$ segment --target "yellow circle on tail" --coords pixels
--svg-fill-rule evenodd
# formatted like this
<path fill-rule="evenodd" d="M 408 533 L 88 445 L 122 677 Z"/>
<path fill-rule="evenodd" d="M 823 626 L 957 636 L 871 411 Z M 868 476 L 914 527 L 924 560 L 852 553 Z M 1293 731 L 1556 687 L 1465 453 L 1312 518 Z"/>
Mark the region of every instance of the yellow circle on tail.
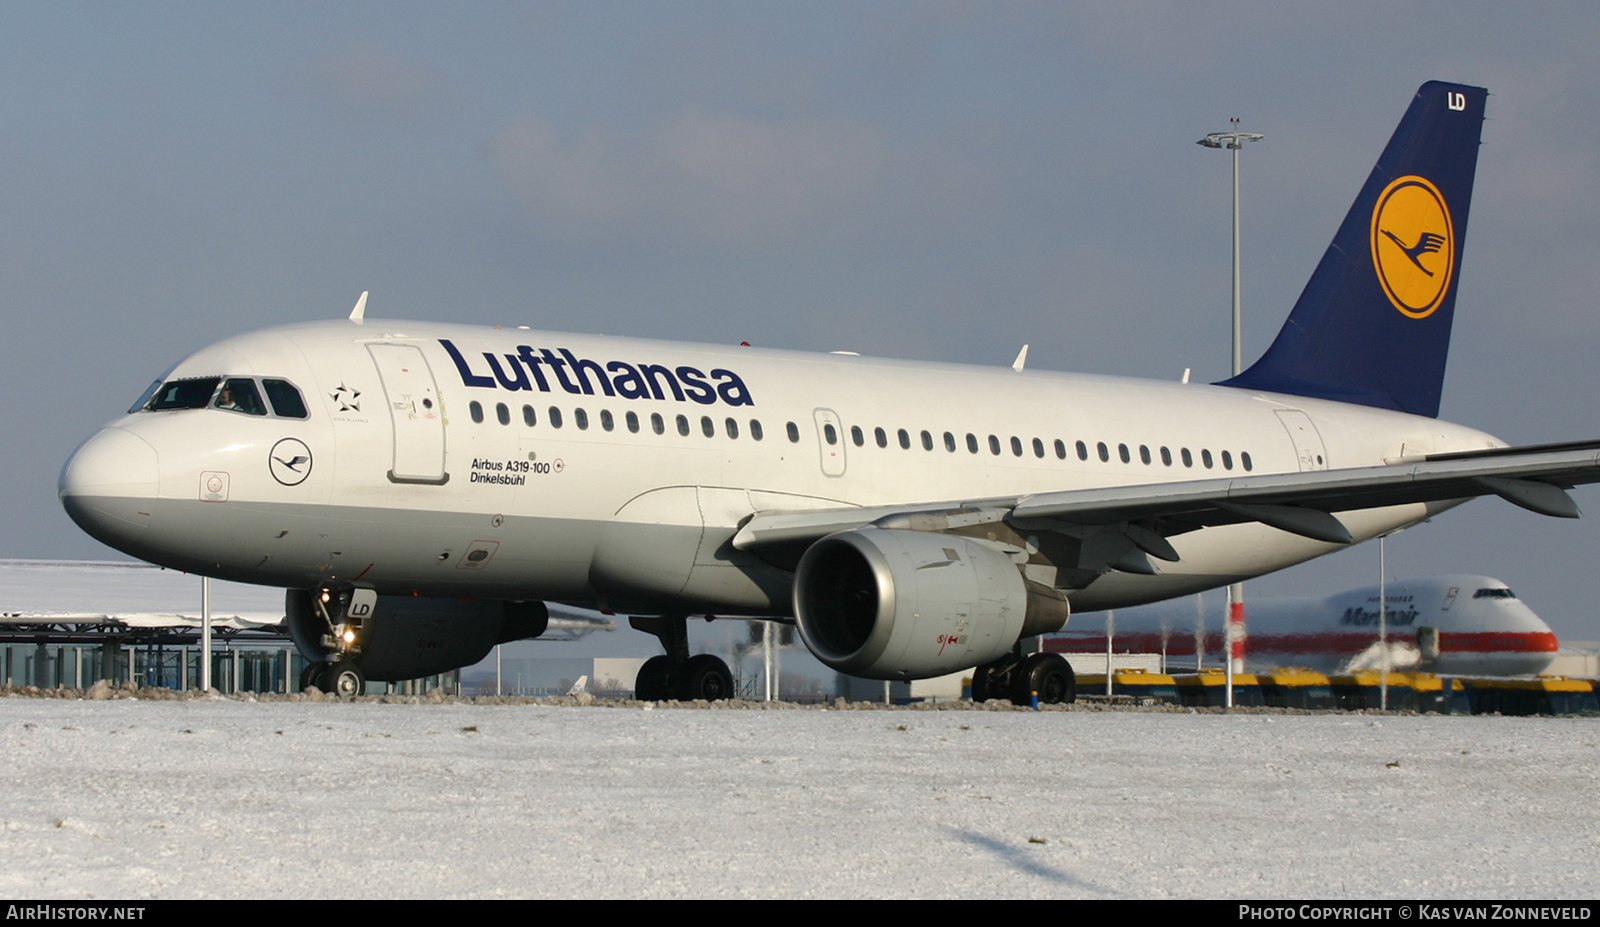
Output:
<path fill-rule="evenodd" d="M 1380 195 L 1374 208 L 1371 229 L 1371 250 L 1376 274 L 1388 298 L 1397 310 L 1412 318 L 1426 318 L 1441 305 L 1449 289 L 1454 267 L 1455 243 L 1452 220 L 1443 196 L 1431 182 L 1419 176 L 1408 175 L 1392 181 Z"/>

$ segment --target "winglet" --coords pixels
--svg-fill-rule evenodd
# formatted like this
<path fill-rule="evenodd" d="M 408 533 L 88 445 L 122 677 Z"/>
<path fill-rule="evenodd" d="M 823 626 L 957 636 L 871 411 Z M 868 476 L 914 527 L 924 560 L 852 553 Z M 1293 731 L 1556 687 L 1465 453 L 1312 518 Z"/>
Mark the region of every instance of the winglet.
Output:
<path fill-rule="evenodd" d="M 1021 372 L 1024 368 L 1029 348 L 1029 344 L 1024 344 L 1016 358 L 1012 366 L 1013 370 Z"/>
<path fill-rule="evenodd" d="M 349 316 L 350 320 L 358 324 L 364 323 L 364 314 L 369 293 L 364 290 L 360 295 L 356 303 Z"/>

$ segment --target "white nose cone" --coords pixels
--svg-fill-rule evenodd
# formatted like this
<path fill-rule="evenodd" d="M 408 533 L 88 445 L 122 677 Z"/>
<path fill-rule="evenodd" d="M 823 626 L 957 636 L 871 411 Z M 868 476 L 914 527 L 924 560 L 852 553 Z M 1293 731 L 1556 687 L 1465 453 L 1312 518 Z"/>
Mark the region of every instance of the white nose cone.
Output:
<path fill-rule="evenodd" d="M 159 489 L 159 462 L 155 449 L 140 437 L 120 428 L 105 428 L 86 441 L 63 466 L 59 481 L 59 496 L 69 516 L 87 533 L 106 544 L 131 553 L 130 547 L 137 546 L 154 513 Z"/>

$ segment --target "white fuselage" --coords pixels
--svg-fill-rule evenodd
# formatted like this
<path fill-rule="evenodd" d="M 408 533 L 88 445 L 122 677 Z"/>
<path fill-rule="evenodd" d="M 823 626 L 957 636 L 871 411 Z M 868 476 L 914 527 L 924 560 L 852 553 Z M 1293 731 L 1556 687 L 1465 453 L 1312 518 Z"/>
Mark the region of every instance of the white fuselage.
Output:
<path fill-rule="evenodd" d="M 105 542 L 155 563 L 239 581 L 294 587 L 358 580 L 384 593 L 538 599 L 644 613 L 790 615 L 789 569 L 728 545 L 739 525 L 754 513 L 1001 497 L 1053 491 L 1328 468 L 1366 467 L 1427 454 L 1504 446 L 1486 433 L 1433 419 L 1322 400 L 1168 382 L 439 324 L 367 320 L 301 324 L 233 338 L 182 360 L 166 377 L 273 378 L 294 384 L 308 409 L 304 418 L 206 408 L 131 412 L 89 439 L 62 470 L 61 494 L 80 523 Z M 1077 612 L 1149 602 L 1271 572 L 1338 548 L 1254 523 L 1191 531 L 1170 539 L 1181 557 L 1149 576 L 1114 571 L 1069 594 Z M 1363 510 L 1339 516 L 1357 541 L 1420 521 L 1454 502 Z"/>

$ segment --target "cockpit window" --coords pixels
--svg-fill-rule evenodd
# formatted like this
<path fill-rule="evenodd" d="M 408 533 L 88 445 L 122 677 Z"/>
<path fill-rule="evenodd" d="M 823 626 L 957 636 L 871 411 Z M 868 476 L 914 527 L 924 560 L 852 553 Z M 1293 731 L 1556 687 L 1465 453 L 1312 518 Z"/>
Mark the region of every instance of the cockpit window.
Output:
<path fill-rule="evenodd" d="M 1475 592 L 1473 598 L 1478 599 L 1487 598 L 1516 599 L 1516 597 L 1513 591 L 1508 588 L 1481 588 Z"/>
<path fill-rule="evenodd" d="M 307 418 L 308 414 L 302 397 L 298 389 L 286 381 L 277 379 L 263 379 L 262 384 L 274 411 L 279 417 L 296 418 Z"/>
<path fill-rule="evenodd" d="M 162 385 L 163 381 L 158 379 L 151 383 L 130 408 L 127 413 L 132 414 L 143 410 Z"/>
<path fill-rule="evenodd" d="M 223 384 L 214 404 L 216 408 L 253 415 L 266 415 L 267 411 L 254 380 L 246 378 L 229 378 Z"/>
<path fill-rule="evenodd" d="M 172 380 L 162 384 L 154 393 L 145 405 L 145 409 L 155 411 L 203 408 L 209 403 L 220 381 L 220 377 L 199 378 Z"/>

